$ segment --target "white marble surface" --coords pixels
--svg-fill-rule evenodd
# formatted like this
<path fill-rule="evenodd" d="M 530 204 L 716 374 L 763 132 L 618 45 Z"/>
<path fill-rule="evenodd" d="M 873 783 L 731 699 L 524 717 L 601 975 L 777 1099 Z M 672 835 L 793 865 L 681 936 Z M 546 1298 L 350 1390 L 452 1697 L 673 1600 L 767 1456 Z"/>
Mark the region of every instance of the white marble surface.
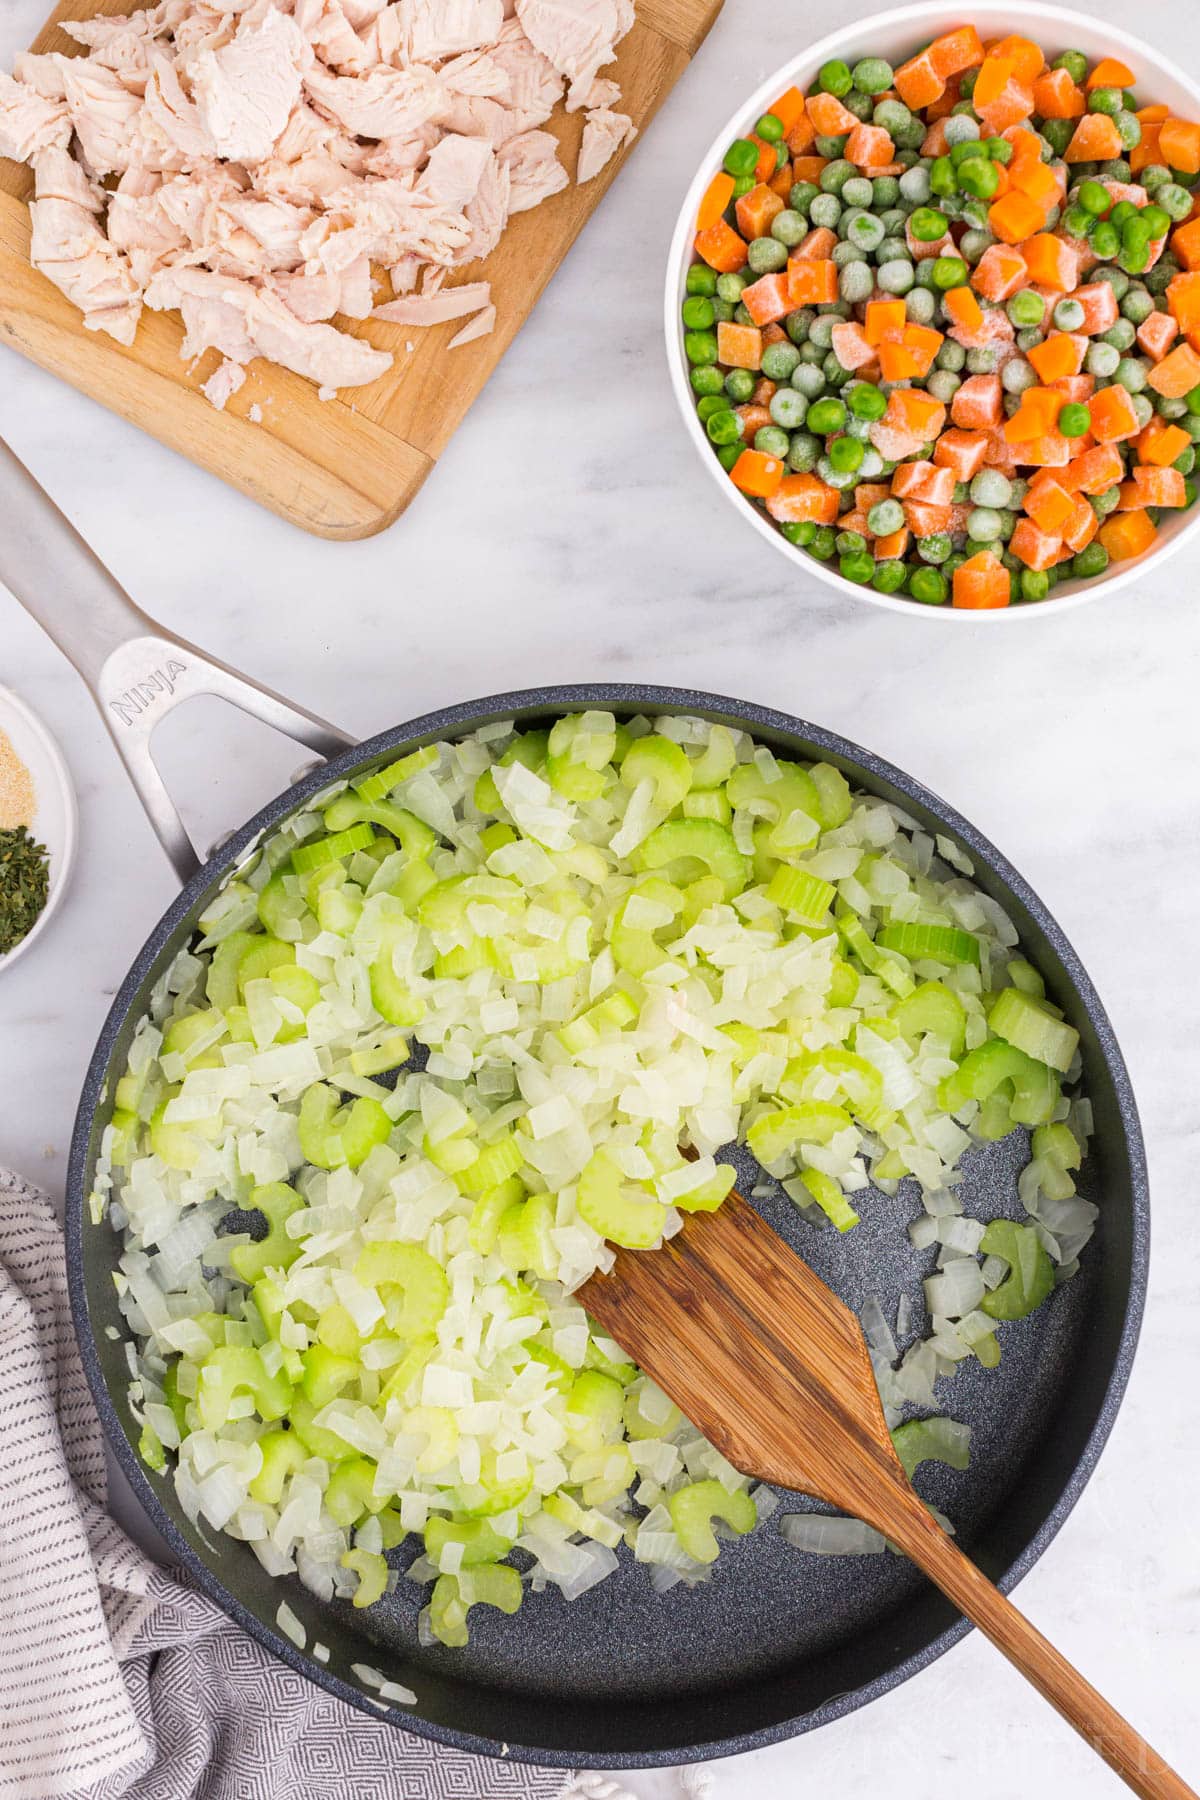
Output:
<path fill-rule="evenodd" d="M 1020 1602 L 1165 1754 L 1200 1780 L 1200 1564 L 1195 1527 L 1195 1297 L 1200 1279 L 1194 1164 L 1200 1133 L 1195 1076 L 1195 896 L 1200 884 L 1196 689 L 1200 680 L 1199 555 L 1187 552 L 1113 599 L 999 634 L 855 607 L 795 572 L 714 502 L 672 409 L 658 324 L 662 263 L 677 201 L 716 122 L 800 41 L 771 6 L 733 0 L 410 512 L 388 535 L 354 546 L 309 540 L 10 353 L 0 352 L 1 431 L 137 598 L 166 623 L 363 736 L 435 705 L 508 687 L 587 678 L 659 681 L 724 691 L 790 710 L 843 732 L 910 770 L 962 809 L 1013 858 L 1064 924 L 1096 981 L 1125 1048 L 1149 1135 L 1156 1241 L 1148 1316 L 1130 1394 L 1097 1475 L 1055 1545 L 1021 1587 Z M 172 880 L 78 677 L 1 591 L 0 676 L 40 710 L 65 745 L 82 803 L 82 847 L 74 889 L 46 942 L 0 981 L 0 1159 L 59 1189 L 81 1074 L 114 988 L 172 891 Z M 923 1800 L 969 1791 L 975 1800 L 1116 1795 L 1120 1786 L 980 1639 L 972 1637 L 942 1662 L 865 1712 L 790 1745 L 719 1766 L 718 1800 L 780 1795 Z M 167 725 L 162 756 L 205 843 L 278 789 L 299 760 L 295 750 L 211 703 L 199 703 Z M 1182 0 L 1096 1 L 1194 68 L 1200 64 L 1200 25 Z M 31 37 L 48 0 L 1 0 L 0 64 Z M 847 15 L 846 0 L 810 0 L 804 29 L 817 36 Z M 672 1782 L 645 1775 L 638 1792 L 666 1795 Z"/>

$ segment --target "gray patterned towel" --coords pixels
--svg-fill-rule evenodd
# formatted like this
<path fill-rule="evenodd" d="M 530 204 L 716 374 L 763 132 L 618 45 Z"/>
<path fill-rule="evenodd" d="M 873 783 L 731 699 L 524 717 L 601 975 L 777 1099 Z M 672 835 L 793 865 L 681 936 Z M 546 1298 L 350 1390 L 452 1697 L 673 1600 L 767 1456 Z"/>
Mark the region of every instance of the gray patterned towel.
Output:
<path fill-rule="evenodd" d="M 331 1800 L 587 1800 L 636 1800 L 609 1778 L 514 1766 L 441 1748 L 335 1700 L 267 1654 L 177 1572 L 160 1569 L 107 1516 L 103 1438 L 76 1346 L 67 1298 L 63 1238 L 48 1199 L 18 1178 L 0 1170 L 0 1796 L 7 1800 Z M 684 1792 L 704 1793 L 707 1772 L 688 1770 Z"/>

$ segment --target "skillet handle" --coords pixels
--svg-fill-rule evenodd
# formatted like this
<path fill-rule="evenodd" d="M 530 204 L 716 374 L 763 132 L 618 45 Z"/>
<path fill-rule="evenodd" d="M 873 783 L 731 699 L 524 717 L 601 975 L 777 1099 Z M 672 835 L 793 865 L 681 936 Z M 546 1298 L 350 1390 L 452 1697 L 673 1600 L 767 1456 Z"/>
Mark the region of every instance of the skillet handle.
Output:
<path fill-rule="evenodd" d="M 0 579 L 70 660 L 88 686 L 151 823 L 181 883 L 188 881 L 202 862 L 152 757 L 151 740 L 158 722 L 185 700 L 204 694 L 220 697 L 327 758 L 356 741 L 330 724 L 174 635 L 141 611 L 7 445 L 0 441 Z"/>

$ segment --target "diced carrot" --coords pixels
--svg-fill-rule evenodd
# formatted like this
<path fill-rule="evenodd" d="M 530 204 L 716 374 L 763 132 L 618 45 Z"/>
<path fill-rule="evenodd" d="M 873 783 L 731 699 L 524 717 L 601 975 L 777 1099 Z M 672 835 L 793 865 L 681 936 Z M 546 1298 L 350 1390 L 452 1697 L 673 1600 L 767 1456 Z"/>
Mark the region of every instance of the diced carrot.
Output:
<path fill-rule="evenodd" d="M 1018 74 L 1015 60 L 992 52 L 983 58 L 972 93 L 971 104 L 977 112 L 982 113 L 998 99 L 1008 84 Z"/>
<path fill-rule="evenodd" d="M 951 417 L 955 425 L 971 430 L 979 430 L 998 425 L 1003 417 L 1002 386 L 998 375 L 969 376 L 955 392 L 951 401 Z"/>
<path fill-rule="evenodd" d="M 810 149 L 817 134 L 814 126 L 806 111 L 802 111 L 785 132 L 785 142 L 793 160 Z"/>
<path fill-rule="evenodd" d="M 714 224 L 698 232 L 694 242 L 694 248 L 703 261 L 718 272 L 730 273 L 739 271 L 745 266 L 747 258 L 745 241 L 722 219 L 718 219 Z"/>
<path fill-rule="evenodd" d="M 1031 116 L 1034 110 L 1033 86 L 1021 82 L 1013 78 L 1008 81 L 1001 93 L 990 105 L 979 109 L 981 124 L 988 135 L 999 135 L 1011 127 L 1020 123 Z"/>
<path fill-rule="evenodd" d="M 1200 218 L 1193 218 L 1178 227 L 1171 235 L 1171 249 L 1173 254 L 1186 271 L 1194 272 L 1200 269 Z"/>
<path fill-rule="evenodd" d="M 832 524 L 838 517 L 840 498 L 837 490 L 829 487 L 813 474 L 789 474 L 784 476 L 767 499 L 767 509 L 770 515 L 779 522 L 796 522 L 808 520 L 821 524 Z"/>
<path fill-rule="evenodd" d="M 1175 318 L 1182 332 L 1191 339 L 1200 327 L 1200 270 L 1190 270 L 1172 277 L 1167 288 L 1167 300 L 1171 316 Z"/>
<path fill-rule="evenodd" d="M 1150 372 L 1147 378 L 1148 385 L 1165 398 L 1180 398 L 1200 383 L 1200 357 L 1190 344 L 1176 345 Z"/>
<path fill-rule="evenodd" d="M 869 428 L 869 440 L 884 459 L 895 463 L 923 452 L 927 442 L 924 434 L 884 414 L 884 418 L 872 423 Z"/>
<path fill-rule="evenodd" d="M 1032 281 L 1060 293 L 1068 293 L 1075 287 L 1077 280 L 1077 261 L 1075 252 L 1067 242 L 1051 233 L 1041 231 L 1023 244 L 1022 250 Z"/>
<path fill-rule="evenodd" d="M 762 332 L 764 348 L 773 343 L 787 341 L 787 332 L 776 322 L 771 322 L 762 328 Z"/>
<path fill-rule="evenodd" d="M 832 94 L 822 92 L 807 96 L 806 110 L 817 134 L 824 136 L 842 136 L 852 131 L 858 122 L 855 116 Z"/>
<path fill-rule="evenodd" d="M 1049 69 L 1034 81 L 1035 110 L 1044 118 L 1070 119 L 1082 116 L 1086 109 L 1084 96 L 1066 69 Z"/>
<path fill-rule="evenodd" d="M 1159 144 L 1161 157 L 1168 167 L 1184 174 L 1200 174 L 1200 126 L 1169 116 L 1159 127 Z"/>
<path fill-rule="evenodd" d="M 1009 606 L 1011 595 L 1009 574 L 997 557 L 990 552 L 981 551 L 960 564 L 954 573 L 952 603 L 955 608 L 975 610 L 989 610 Z"/>
<path fill-rule="evenodd" d="M 1057 559 L 1062 546 L 1062 538 L 1041 528 L 1031 516 L 1019 519 L 1009 541 L 1010 551 L 1030 568 L 1036 570 L 1044 570 L 1052 565 Z"/>
<path fill-rule="evenodd" d="M 1072 511 L 1062 529 L 1063 545 L 1074 554 L 1084 548 L 1095 535 L 1099 522 L 1097 514 L 1086 498 L 1077 495 L 1073 501 Z"/>
<path fill-rule="evenodd" d="M 1142 465 L 1170 466 L 1190 445 L 1190 435 L 1180 427 L 1163 419 L 1156 413 L 1134 442 Z"/>
<path fill-rule="evenodd" d="M 763 344 L 761 331 L 756 327 L 720 321 L 717 326 L 718 360 L 726 366 L 758 371 L 761 366 Z"/>
<path fill-rule="evenodd" d="M 985 298 L 997 303 L 1003 302 L 1025 285 L 1027 278 L 1027 268 L 1023 257 L 1018 250 L 1006 245 L 996 244 L 985 249 L 971 276 L 971 286 Z"/>
<path fill-rule="evenodd" d="M 911 217 L 905 220 L 905 241 L 911 258 L 915 263 L 945 255 L 953 255 L 957 253 L 957 247 L 950 233 L 945 233 L 942 238 L 935 240 L 922 240 L 913 233 Z"/>
<path fill-rule="evenodd" d="M 944 116 L 936 119 L 927 130 L 920 146 L 921 155 L 927 157 L 936 157 L 947 153 L 949 147 Z"/>
<path fill-rule="evenodd" d="M 854 321 L 840 321 L 832 326 L 832 348 L 842 368 L 853 371 L 863 367 L 875 360 L 876 353 L 861 325 Z"/>
<path fill-rule="evenodd" d="M 734 178 L 722 171 L 714 176 L 703 196 L 697 216 L 697 230 L 702 232 L 717 224 L 722 217 L 733 194 Z"/>
<path fill-rule="evenodd" d="M 1112 57 L 1103 57 L 1095 64 L 1086 79 L 1086 86 L 1089 92 L 1098 87 L 1112 87 L 1120 89 L 1132 88 L 1135 81 L 1135 74 L 1125 64 Z"/>
<path fill-rule="evenodd" d="M 773 104 L 767 109 L 782 125 L 785 137 L 797 119 L 805 115 L 805 97 L 797 87 L 792 86 Z"/>
<path fill-rule="evenodd" d="M 868 539 L 873 537 L 868 522 L 866 512 L 858 505 L 856 495 L 856 503 L 853 510 L 841 514 L 837 519 L 838 531 L 856 532 Z"/>
<path fill-rule="evenodd" d="M 1074 457 L 1068 466 L 1067 477 L 1063 484 L 1072 490 L 1087 495 L 1096 495 L 1106 491 L 1121 479 L 1124 469 L 1120 454 L 1112 444 L 1100 443 Z"/>
<path fill-rule="evenodd" d="M 759 183 L 736 201 L 735 211 L 738 230 L 745 239 L 751 239 L 767 235 L 771 222 L 784 208 L 784 202 L 765 184 Z"/>
<path fill-rule="evenodd" d="M 1115 384 L 1101 390 L 1094 396 L 1089 408 L 1092 434 L 1098 443 L 1114 443 L 1134 435 L 1140 428 L 1131 397 L 1123 386 Z M 1200 378 L 1200 359 L 1197 363 L 1197 378 Z M 1153 380 L 1153 371 L 1149 379 Z"/>
<path fill-rule="evenodd" d="M 977 30 L 973 25 L 967 25 L 941 35 L 932 42 L 927 53 L 933 68 L 939 77 L 945 80 L 981 63 L 984 56 L 984 49 Z"/>
<path fill-rule="evenodd" d="M 732 482 L 744 493 L 755 498 L 769 498 L 777 492 L 784 478 L 784 464 L 779 459 L 751 449 L 742 451 L 731 472 Z"/>
<path fill-rule="evenodd" d="M 956 75 L 947 79 L 942 92 L 937 98 L 929 102 L 924 109 L 924 115 L 927 123 L 931 124 L 950 115 L 961 98 L 960 77 Z"/>
<path fill-rule="evenodd" d="M 752 403 L 757 406 L 768 407 L 777 390 L 778 384 L 768 378 L 761 377 L 755 385 L 752 395 Z"/>
<path fill-rule="evenodd" d="M 1154 311 L 1137 328 L 1136 338 L 1139 345 L 1156 364 L 1164 358 L 1179 330 L 1178 322 L 1167 312 Z"/>
<path fill-rule="evenodd" d="M 794 155 L 792 161 L 792 170 L 795 181 L 800 182 L 804 181 L 818 184 L 821 173 L 827 165 L 827 160 L 819 156 Z"/>
<path fill-rule="evenodd" d="M 915 113 L 940 98 L 944 87 L 944 78 L 936 71 L 929 48 L 896 69 L 894 75 L 895 87 L 901 99 Z"/>
<path fill-rule="evenodd" d="M 922 441 L 935 441 L 945 421 L 946 409 L 935 397 L 921 389 L 895 389 L 889 397 L 885 420 L 922 434 Z"/>
<path fill-rule="evenodd" d="M 1025 354 L 1044 385 L 1077 374 L 1082 366 L 1087 340 L 1080 335 L 1056 331 Z"/>
<path fill-rule="evenodd" d="M 907 500 L 903 504 L 906 525 L 919 539 L 949 530 L 951 511 L 949 503 L 939 505 L 917 500 Z"/>
<path fill-rule="evenodd" d="M 791 252 L 792 259 L 829 260 L 838 240 L 835 232 L 828 227 L 813 227 Z"/>
<path fill-rule="evenodd" d="M 758 160 L 754 172 L 756 182 L 764 183 L 775 173 L 778 166 L 777 146 L 764 140 L 751 131 L 746 137 L 758 147 Z"/>
<path fill-rule="evenodd" d="M 1037 468 L 1065 469 L 1071 461 L 1071 442 L 1056 430 L 1020 445 L 1018 460 L 1025 465 Z"/>
<path fill-rule="evenodd" d="M 1018 410 L 1005 424 L 1004 433 L 1010 443 L 1019 444 L 1054 433 L 1063 402 L 1061 394 L 1047 387 L 1034 385 L 1023 391 Z"/>
<path fill-rule="evenodd" d="M 1097 335 L 1111 328 L 1118 316 L 1118 305 L 1114 288 L 1107 282 L 1098 282 L 1094 284 L 1078 287 L 1072 296 L 1084 310 L 1084 319 L 1078 330 L 1085 336 Z"/>
<path fill-rule="evenodd" d="M 790 191 L 795 179 L 790 162 L 783 164 L 770 179 L 767 185 L 771 192 L 777 195 L 786 204 L 790 196 Z"/>
<path fill-rule="evenodd" d="M 790 283 L 787 271 L 765 275 L 742 291 L 741 301 L 756 325 L 763 325 L 783 317 L 796 303 L 790 299 Z"/>
<path fill-rule="evenodd" d="M 875 168 L 892 163 L 894 155 L 894 143 L 888 132 L 880 127 L 857 122 L 849 133 L 843 154 L 847 160 L 862 169 Z"/>
<path fill-rule="evenodd" d="M 949 290 L 944 296 L 943 303 L 946 314 L 954 324 L 961 325 L 973 330 L 978 330 L 982 323 L 983 315 L 974 292 L 966 285 Z"/>
<path fill-rule="evenodd" d="M 1100 527 L 1097 536 L 1112 561 L 1117 562 L 1131 559 L 1143 553 L 1154 541 L 1156 529 L 1145 510 L 1111 514 Z"/>
<path fill-rule="evenodd" d="M 1131 172 L 1135 174 L 1160 161 L 1161 149 L 1160 145 L 1161 125 L 1152 122 L 1143 124 L 1140 142 L 1133 147 L 1129 154 Z"/>
<path fill-rule="evenodd" d="M 1138 183 L 1120 181 L 1105 177 L 1100 183 L 1108 194 L 1113 206 L 1123 200 L 1139 208 L 1146 205 L 1148 198 L 1146 189 Z"/>
<path fill-rule="evenodd" d="M 952 500 L 956 477 L 952 469 L 925 460 L 899 464 L 893 475 L 891 492 L 897 497 L 940 506 L 949 505 Z"/>
<path fill-rule="evenodd" d="M 1058 203 L 1060 196 L 1060 183 L 1049 165 L 1040 161 L 1022 162 L 1011 175 L 1011 187 L 1045 209 Z"/>
<path fill-rule="evenodd" d="M 1046 59 L 1040 47 L 1033 40 L 1013 33 L 998 42 L 991 53 L 1012 62 L 1016 78 L 1024 84 L 1032 84 L 1046 67 Z"/>
<path fill-rule="evenodd" d="M 836 301 L 838 294 L 837 267 L 831 260 L 810 258 L 792 259 L 788 263 L 787 274 L 786 311 L 812 304 L 828 304 Z M 746 303 L 745 290 L 741 299 Z"/>
<path fill-rule="evenodd" d="M 918 363 L 918 375 L 922 377 L 929 373 L 937 354 L 945 340 L 941 332 L 929 326 L 911 322 L 904 327 L 902 343 Z"/>
<path fill-rule="evenodd" d="M 1063 395 L 1064 403 L 1087 404 L 1090 400 L 1095 389 L 1095 377 L 1085 373 L 1079 373 L 1074 375 L 1057 379 L 1048 384 Z"/>
<path fill-rule="evenodd" d="M 865 309 L 864 328 L 868 342 L 877 345 L 887 342 L 897 342 L 902 338 L 907 318 L 906 307 L 903 299 L 868 301 Z"/>
<path fill-rule="evenodd" d="M 1132 481 L 1122 484 L 1119 490 L 1120 497 L 1117 510 L 1132 510 L 1142 507 L 1183 507 L 1186 503 L 1186 484 L 1183 474 L 1175 468 L 1140 464 L 1132 468 Z"/>
<path fill-rule="evenodd" d="M 1152 123 L 1160 124 L 1170 116 L 1170 108 L 1164 104 L 1150 104 L 1137 110 L 1135 115 L 1143 126 Z"/>
<path fill-rule="evenodd" d="M 1024 510 L 1041 530 L 1051 535 L 1061 532 L 1076 506 L 1075 497 L 1054 476 L 1043 471 L 1030 483 L 1024 502 Z"/>
<path fill-rule="evenodd" d="M 995 468 L 1010 476 L 1015 476 L 1017 467 L 1015 450 L 1005 437 L 1002 426 L 997 425 L 987 432 L 987 448 L 984 460 L 985 466 Z"/>
<path fill-rule="evenodd" d="M 969 482 L 983 465 L 988 440 L 986 433 L 951 428 L 941 433 L 934 450 L 934 460 L 937 465 L 948 468 L 953 474 L 956 481 Z"/>
<path fill-rule="evenodd" d="M 1005 243 L 1011 245 L 1022 243 L 1040 230 L 1046 219 L 1046 209 L 1015 189 L 1011 190 L 990 205 L 988 213 L 989 223 L 993 233 Z"/>
<path fill-rule="evenodd" d="M 882 380 L 889 382 L 898 382 L 918 378 L 925 372 L 920 357 L 910 346 L 903 342 L 886 341 L 880 345 L 877 352 Z"/>
<path fill-rule="evenodd" d="M 877 561 L 904 557 L 911 537 L 907 526 L 902 526 L 899 530 L 875 539 L 872 548 Z"/>
<path fill-rule="evenodd" d="M 878 482 L 860 482 L 853 491 L 854 501 L 856 510 L 864 509 L 868 511 L 876 504 L 890 496 L 891 488 L 887 480 Z"/>
<path fill-rule="evenodd" d="M 1008 166 L 1010 170 L 1015 166 L 1019 168 L 1025 164 L 1040 161 L 1042 152 L 1042 139 L 1030 128 L 1022 124 L 1006 129 L 1003 135 L 1012 147 L 1012 155 Z"/>
<path fill-rule="evenodd" d="M 1122 144 L 1119 132 L 1113 119 L 1103 113 L 1086 113 L 1080 120 L 1066 149 L 1065 158 L 1067 162 L 1115 160 L 1121 156 Z"/>
<path fill-rule="evenodd" d="M 757 431 L 773 423 L 766 404 L 751 402 L 747 402 L 734 409 L 741 422 L 743 439 L 748 442 L 752 440 Z"/>

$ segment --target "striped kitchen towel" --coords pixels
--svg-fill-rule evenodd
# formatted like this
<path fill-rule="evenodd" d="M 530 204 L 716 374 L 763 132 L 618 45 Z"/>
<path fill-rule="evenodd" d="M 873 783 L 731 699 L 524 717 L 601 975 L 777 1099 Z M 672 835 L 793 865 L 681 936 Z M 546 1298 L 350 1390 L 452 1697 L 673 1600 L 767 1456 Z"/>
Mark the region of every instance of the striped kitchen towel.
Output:
<path fill-rule="evenodd" d="M 104 1442 L 76 1346 L 67 1297 L 63 1239 L 48 1199 L 18 1178 L 0 1171 L 0 1797 L 16 1800 L 335 1800 L 570 1800 L 571 1796 L 634 1800 L 617 1781 L 491 1761 L 440 1747 L 337 1701 L 267 1654 L 179 1574 L 154 1564 L 107 1514 Z M 687 1770 L 686 1792 L 703 1793 L 701 1772 Z"/>

